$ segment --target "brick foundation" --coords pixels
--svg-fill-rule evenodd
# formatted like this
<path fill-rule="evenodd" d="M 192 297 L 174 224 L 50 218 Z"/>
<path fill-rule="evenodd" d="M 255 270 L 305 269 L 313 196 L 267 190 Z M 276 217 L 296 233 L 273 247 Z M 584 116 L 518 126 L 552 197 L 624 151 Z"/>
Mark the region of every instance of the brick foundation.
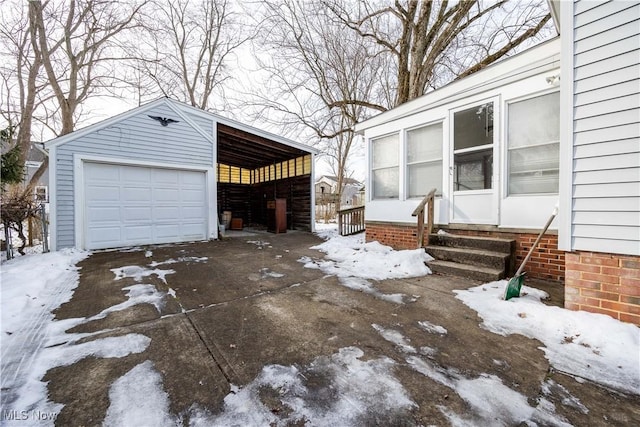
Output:
<path fill-rule="evenodd" d="M 372 241 L 377 241 L 385 245 L 390 246 L 396 250 L 413 249 L 417 249 L 417 226 L 411 226 L 387 223 L 389 224 L 377 224 L 365 223 L 365 239 L 367 242 Z"/>
<path fill-rule="evenodd" d="M 640 326 L 640 257 L 601 253 L 587 252 L 573 252 L 566 254 L 565 272 L 566 276 L 565 287 L 565 307 L 574 310 L 582 310 L 597 313 L 605 314 L 622 321 L 632 323 Z"/>
<path fill-rule="evenodd" d="M 527 277 L 560 282 L 564 281 L 565 253 L 558 250 L 558 239 L 556 234 L 545 234 L 525 267 Z M 415 249 L 417 245 L 417 226 L 389 223 L 366 223 L 366 241 L 376 240 L 395 249 Z M 458 230 L 447 229 L 446 231 L 452 234 L 501 238 L 516 240 L 516 269 L 521 264 L 537 237 L 537 233 L 515 233 L 496 231 Z"/>

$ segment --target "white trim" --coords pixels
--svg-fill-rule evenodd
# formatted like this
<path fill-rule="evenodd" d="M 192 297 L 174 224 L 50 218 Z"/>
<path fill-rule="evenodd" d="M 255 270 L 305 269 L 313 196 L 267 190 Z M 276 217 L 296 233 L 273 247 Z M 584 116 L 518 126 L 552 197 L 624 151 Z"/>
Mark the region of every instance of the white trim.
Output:
<path fill-rule="evenodd" d="M 445 86 L 428 93 L 420 97 L 375 116 L 356 125 L 356 132 L 361 133 L 367 129 L 417 114 L 421 112 L 469 98 L 474 95 L 484 93 L 556 68 L 560 58 L 560 37 L 550 40 L 511 57 L 490 65 L 484 69 L 462 79 L 452 82 Z"/>
<path fill-rule="evenodd" d="M 561 26 L 564 30 L 561 41 L 561 49 L 562 53 L 561 60 L 560 103 L 560 141 L 559 154 L 560 158 L 559 185 L 559 209 L 557 221 L 558 227 L 558 250 L 573 251 L 572 238 L 573 230 L 572 223 L 573 175 L 573 151 L 574 129 L 573 115 L 574 93 L 574 5 L 573 1 L 560 2 L 560 12 Z"/>
<path fill-rule="evenodd" d="M 214 238 L 218 238 L 217 225 L 217 211 L 215 190 L 217 191 L 215 183 L 215 169 L 212 167 L 192 166 L 151 161 L 125 159 L 113 157 L 77 153 L 73 155 L 74 185 L 74 246 L 79 249 L 85 249 L 85 237 L 84 233 L 85 225 L 84 206 L 85 208 L 84 191 L 84 164 L 88 162 L 139 167 L 148 167 L 181 170 L 197 171 L 205 173 L 206 188 L 206 204 L 208 208 L 207 223 L 207 236 Z"/>
<path fill-rule="evenodd" d="M 56 171 L 57 157 L 56 159 L 57 150 L 55 146 L 52 146 L 49 150 L 49 165 L 48 169 L 49 179 L 49 201 L 50 205 L 49 214 L 49 246 L 52 251 L 57 251 L 57 190 Z"/>

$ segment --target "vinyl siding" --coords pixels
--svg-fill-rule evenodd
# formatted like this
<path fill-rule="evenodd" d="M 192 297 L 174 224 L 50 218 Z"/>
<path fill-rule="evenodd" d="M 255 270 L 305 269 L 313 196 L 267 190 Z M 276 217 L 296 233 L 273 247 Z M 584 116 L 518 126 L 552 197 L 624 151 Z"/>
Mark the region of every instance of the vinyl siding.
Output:
<path fill-rule="evenodd" d="M 625 254 L 640 255 L 640 3 L 615 1 L 605 3 L 580 1 L 574 3 L 573 62 L 573 144 L 572 205 L 571 226 L 572 230 L 571 249 Z"/>
<path fill-rule="evenodd" d="M 60 145 L 56 151 L 56 205 L 57 221 L 56 228 L 58 248 L 71 247 L 75 246 L 74 217 L 74 185 L 73 178 L 74 154 L 82 154 L 109 157 L 118 159 L 155 162 L 169 164 L 175 164 L 178 168 L 183 165 L 210 167 L 214 164 L 212 144 L 209 142 L 188 123 L 177 115 L 171 108 L 165 105 L 159 105 L 154 108 L 85 135 L 79 138 Z M 147 115 L 173 118 L 180 121 L 165 127 Z M 208 129 L 202 129 L 211 134 L 211 124 Z M 205 119 L 198 122 L 206 123 Z"/>

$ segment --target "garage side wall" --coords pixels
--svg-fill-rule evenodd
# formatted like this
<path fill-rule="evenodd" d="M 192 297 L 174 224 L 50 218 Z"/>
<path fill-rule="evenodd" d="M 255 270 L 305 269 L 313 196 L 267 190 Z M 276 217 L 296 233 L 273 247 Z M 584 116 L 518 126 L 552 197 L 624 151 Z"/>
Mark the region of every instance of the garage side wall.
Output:
<path fill-rule="evenodd" d="M 56 222 L 56 249 L 76 246 L 75 238 L 74 197 L 74 155 L 78 154 L 83 155 L 96 156 L 125 161 L 140 161 L 174 165 L 178 168 L 182 166 L 199 166 L 210 168 L 214 165 L 214 150 L 211 143 L 167 106 L 158 106 L 117 123 L 62 144 L 55 149 L 55 172 Z M 147 115 L 172 118 L 180 122 L 164 126 Z M 209 132 L 211 128 L 202 130 Z"/>

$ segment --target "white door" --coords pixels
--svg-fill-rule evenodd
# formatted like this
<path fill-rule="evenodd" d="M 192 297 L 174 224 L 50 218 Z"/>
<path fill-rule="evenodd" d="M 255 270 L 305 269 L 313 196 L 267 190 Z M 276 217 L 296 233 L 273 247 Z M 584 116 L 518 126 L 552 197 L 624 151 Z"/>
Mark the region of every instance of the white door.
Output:
<path fill-rule="evenodd" d="M 84 248 L 89 249 L 109 248 L 133 245 L 202 240 L 207 237 L 206 190 L 205 172 L 199 171 L 157 168 L 86 162 L 83 169 L 84 181 Z"/>
<path fill-rule="evenodd" d="M 458 223 L 479 224 L 497 224 L 498 220 L 497 174 L 498 170 L 498 164 L 496 160 L 496 144 L 494 140 L 494 101 L 489 101 L 459 110 L 452 113 L 452 131 L 453 141 L 452 146 L 451 191 L 452 197 L 450 222 Z"/>

